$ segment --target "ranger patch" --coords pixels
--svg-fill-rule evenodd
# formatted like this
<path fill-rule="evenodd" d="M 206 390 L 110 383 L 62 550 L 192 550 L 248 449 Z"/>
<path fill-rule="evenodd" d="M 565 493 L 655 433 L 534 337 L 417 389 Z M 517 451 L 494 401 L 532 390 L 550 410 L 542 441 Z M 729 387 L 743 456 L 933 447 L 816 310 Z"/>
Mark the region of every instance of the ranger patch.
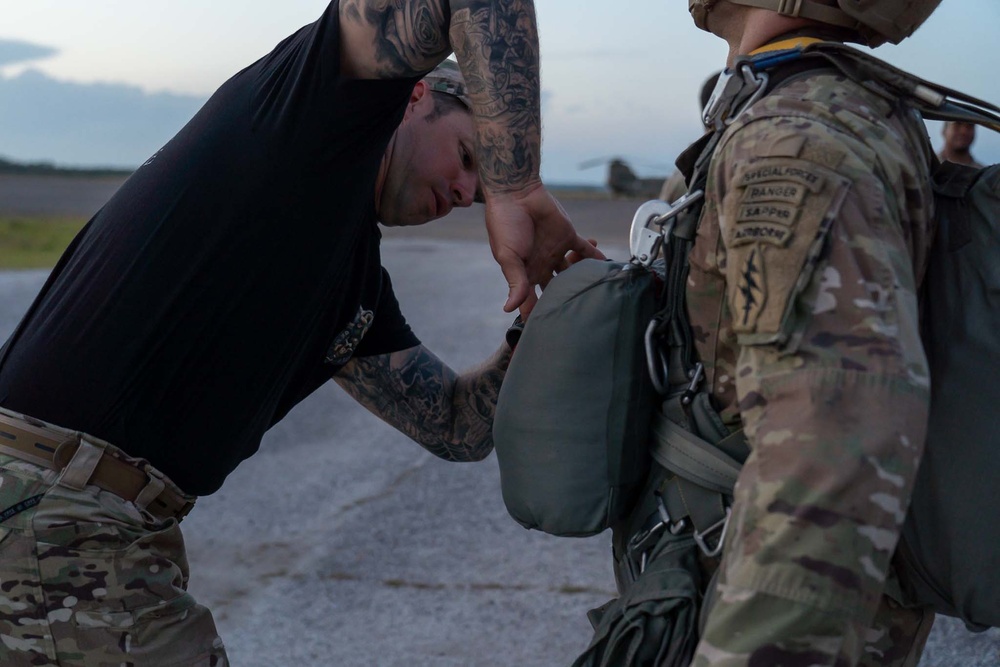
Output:
<path fill-rule="evenodd" d="M 749 186 L 744 190 L 743 204 L 749 204 L 763 202 L 783 202 L 796 206 L 802 204 L 808 189 L 795 183 L 764 183 L 764 184 Z"/>

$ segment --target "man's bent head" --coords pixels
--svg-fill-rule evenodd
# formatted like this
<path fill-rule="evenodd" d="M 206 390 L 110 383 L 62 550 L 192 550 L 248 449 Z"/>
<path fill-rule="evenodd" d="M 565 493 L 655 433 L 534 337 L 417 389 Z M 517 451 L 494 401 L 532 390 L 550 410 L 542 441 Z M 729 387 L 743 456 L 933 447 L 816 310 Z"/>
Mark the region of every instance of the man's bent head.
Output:
<path fill-rule="evenodd" d="M 453 61 L 445 61 L 415 85 L 401 123 L 390 142 L 383 160 L 376 187 L 376 210 L 381 223 L 388 226 L 405 226 L 420 225 L 448 214 L 453 208 L 470 206 L 473 201 L 482 201 L 475 151 L 476 139 L 474 119 L 461 72 Z"/>

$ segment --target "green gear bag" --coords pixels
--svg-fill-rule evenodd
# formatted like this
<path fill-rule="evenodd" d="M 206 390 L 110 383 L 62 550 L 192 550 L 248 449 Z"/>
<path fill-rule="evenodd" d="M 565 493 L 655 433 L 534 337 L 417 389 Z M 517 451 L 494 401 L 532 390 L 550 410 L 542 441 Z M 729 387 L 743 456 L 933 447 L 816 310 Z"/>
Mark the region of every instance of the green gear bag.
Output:
<path fill-rule="evenodd" d="M 691 535 L 676 536 L 664 530 L 662 536 L 649 554 L 649 565 L 622 595 L 588 614 L 595 629 L 594 639 L 584 653 L 573 663 L 573 667 L 621 667 L 627 665 L 654 665 L 658 667 L 685 667 L 689 665 L 697 644 L 701 591 L 705 587 L 698 563 L 698 549 Z"/>
<path fill-rule="evenodd" d="M 646 440 L 655 393 L 645 369 L 644 332 L 657 306 L 654 272 L 630 263 L 585 259 L 553 278 L 528 318 L 500 390 L 494 424 L 494 443 L 500 470 L 502 496 L 510 515 L 523 526 L 562 536 L 589 536 L 603 531 L 627 512 L 648 468 Z"/>
<path fill-rule="evenodd" d="M 961 618 L 970 628 L 1000 627 L 1000 522 L 997 515 L 1000 492 L 995 480 L 1000 472 L 1000 308 L 1000 164 L 981 169 L 948 163 L 933 165 L 936 231 L 921 291 L 922 338 L 930 369 L 931 397 L 925 448 L 895 559 L 904 603 L 931 607 L 938 613 Z M 849 47 L 819 44 L 804 48 L 803 54 L 825 58 L 845 74 L 891 99 L 905 98 L 926 119 L 971 122 L 1000 132 L 1000 108 L 914 76 Z"/>
<path fill-rule="evenodd" d="M 934 173 L 936 217 L 939 227 L 932 249 L 922 295 L 923 338 L 931 375 L 931 402 L 927 440 L 897 558 L 901 583 L 908 599 L 933 606 L 936 612 L 961 618 L 971 627 L 1000 626 L 1000 523 L 997 519 L 1000 495 L 997 477 L 1000 472 L 1000 377 L 1000 164 L 979 170 L 945 162 Z"/>

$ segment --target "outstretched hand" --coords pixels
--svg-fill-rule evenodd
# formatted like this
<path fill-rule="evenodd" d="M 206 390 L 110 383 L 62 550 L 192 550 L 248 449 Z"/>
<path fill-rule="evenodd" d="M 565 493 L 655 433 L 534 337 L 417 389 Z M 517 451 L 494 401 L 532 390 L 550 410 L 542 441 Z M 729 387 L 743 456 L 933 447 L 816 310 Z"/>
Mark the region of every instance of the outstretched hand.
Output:
<path fill-rule="evenodd" d="M 578 235 L 562 207 L 543 185 L 538 184 L 523 191 L 488 196 L 486 210 L 486 225 L 492 252 L 509 284 L 509 296 L 503 308 L 507 313 L 519 308 L 521 316 L 526 318 L 537 301 L 535 286 L 545 287 L 554 275 L 581 258 L 604 259 L 604 255 L 590 242 Z"/>

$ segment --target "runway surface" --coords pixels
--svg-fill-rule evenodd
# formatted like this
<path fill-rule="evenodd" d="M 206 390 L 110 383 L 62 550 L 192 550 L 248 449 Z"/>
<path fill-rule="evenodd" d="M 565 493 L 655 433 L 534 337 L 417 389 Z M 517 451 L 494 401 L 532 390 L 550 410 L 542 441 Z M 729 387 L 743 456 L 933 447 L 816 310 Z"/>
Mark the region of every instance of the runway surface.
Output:
<path fill-rule="evenodd" d="M 522 529 L 506 513 L 501 498 L 495 457 L 471 465 L 441 462 L 357 406 L 331 382 L 301 404 L 266 436 L 258 454 L 241 464 L 218 494 L 201 499 L 184 524 L 191 562 L 191 593 L 213 609 L 234 666 L 269 667 L 274 665 L 547 667 L 570 664 L 591 638 L 585 612 L 613 596 L 609 533 L 586 539 L 557 538 Z M 457 370 L 476 364 L 498 347 L 511 317 L 500 310 L 507 290 L 485 242 L 479 206 L 420 230 L 387 230 L 382 251 L 404 312 L 423 342 Z M 973 635 L 948 618 L 937 624 L 922 667 L 985 667 L 1000 664 L 1000 632 Z M 635 201 L 567 202 L 567 208 L 585 235 L 597 236 L 610 256 L 621 257 Z M 45 278 L 45 271 L 0 272 L 0 333 L 5 339 Z"/>

